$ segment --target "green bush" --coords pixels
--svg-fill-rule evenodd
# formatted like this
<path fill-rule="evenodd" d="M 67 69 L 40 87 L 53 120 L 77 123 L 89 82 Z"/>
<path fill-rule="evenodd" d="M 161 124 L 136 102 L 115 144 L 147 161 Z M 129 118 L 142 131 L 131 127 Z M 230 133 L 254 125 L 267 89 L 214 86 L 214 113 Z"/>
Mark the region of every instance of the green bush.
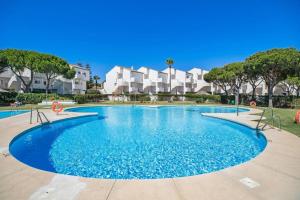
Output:
<path fill-rule="evenodd" d="M 149 101 L 151 100 L 150 96 L 147 94 L 124 94 L 129 97 L 130 101 L 138 101 L 142 102 Z"/>
<path fill-rule="evenodd" d="M 59 95 L 55 93 L 51 93 L 47 95 L 44 93 L 18 93 L 16 97 L 16 100 L 23 103 L 24 104 L 36 104 L 40 103 L 44 100 L 46 100 L 46 99 L 50 101 L 57 100 L 69 100 L 73 99 L 72 96 L 73 95 Z"/>
<path fill-rule="evenodd" d="M 287 108 L 294 107 L 297 100 L 297 97 L 293 96 L 273 96 L 273 106 L 279 108 Z M 266 107 L 268 106 L 268 96 L 266 95 L 257 95 L 255 99 L 257 106 Z M 240 94 L 239 101 L 240 104 L 247 105 L 247 106 L 250 105 L 250 101 L 252 101 L 252 96 L 250 95 L 244 94 Z M 234 95 L 230 95 L 228 96 L 222 95 L 221 98 L 221 103 L 226 104 L 234 104 L 235 98 L 235 96 Z"/>
<path fill-rule="evenodd" d="M 43 93 L 18 93 L 17 98 L 16 96 L 17 101 L 22 102 L 24 104 L 36 104 L 41 102 L 46 99 L 50 100 L 54 100 L 58 99 L 58 95 L 56 94 L 49 94 L 47 95 Z"/>
<path fill-rule="evenodd" d="M 108 96 L 107 95 L 99 94 L 77 94 L 79 95 L 74 95 L 73 99 L 75 99 L 73 100 L 80 104 L 92 102 L 97 102 L 101 101 L 108 100 Z"/>
<path fill-rule="evenodd" d="M 2 106 L 9 105 L 11 103 L 15 102 L 16 100 L 17 93 L 15 92 L 0 92 L 0 105 L 4 105 Z"/>
<path fill-rule="evenodd" d="M 220 103 L 221 101 L 221 96 L 219 95 L 211 95 L 199 94 L 195 94 L 189 93 L 184 95 L 186 99 L 187 100 L 192 101 L 196 101 L 196 103 Z"/>
<path fill-rule="evenodd" d="M 99 90 L 92 89 L 88 89 L 86 92 L 86 94 L 100 94 Z"/>

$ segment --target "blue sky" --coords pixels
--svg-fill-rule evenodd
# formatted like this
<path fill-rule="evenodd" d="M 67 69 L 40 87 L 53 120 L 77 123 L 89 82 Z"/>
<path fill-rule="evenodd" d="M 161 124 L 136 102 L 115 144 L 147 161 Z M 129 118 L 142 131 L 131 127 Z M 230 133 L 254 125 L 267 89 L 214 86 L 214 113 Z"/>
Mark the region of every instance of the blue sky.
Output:
<path fill-rule="evenodd" d="M 300 49 L 300 0 L 275 0 L 271 1 L 255 0 L 173 0 L 88 0 L 83 1 L 35 0 L 1 0 L 0 25 L 0 48 L 14 48 L 34 50 L 57 55 L 72 63 L 89 63 L 92 67 L 94 74 L 99 74 L 103 80 L 105 72 L 115 65 L 132 66 L 136 69 L 140 66 L 149 66 L 160 70 L 165 68 L 165 58 L 172 57 L 175 61 L 175 68 L 186 70 L 196 66 L 208 69 L 228 63 L 242 60 L 257 51 L 278 47 L 295 47 Z"/>

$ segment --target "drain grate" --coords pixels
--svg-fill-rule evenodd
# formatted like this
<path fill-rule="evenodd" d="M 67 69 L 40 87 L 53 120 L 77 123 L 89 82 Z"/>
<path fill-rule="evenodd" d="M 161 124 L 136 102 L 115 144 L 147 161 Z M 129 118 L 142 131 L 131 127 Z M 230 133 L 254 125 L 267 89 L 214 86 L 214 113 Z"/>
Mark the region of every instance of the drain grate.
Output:
<path fill-rule="evenodd" d="M 253 188 L 260 186 L 261 185 L 250 178 L 246 177 L 244 178 L 239 180 L 241 183 L 252 189 Z"/>

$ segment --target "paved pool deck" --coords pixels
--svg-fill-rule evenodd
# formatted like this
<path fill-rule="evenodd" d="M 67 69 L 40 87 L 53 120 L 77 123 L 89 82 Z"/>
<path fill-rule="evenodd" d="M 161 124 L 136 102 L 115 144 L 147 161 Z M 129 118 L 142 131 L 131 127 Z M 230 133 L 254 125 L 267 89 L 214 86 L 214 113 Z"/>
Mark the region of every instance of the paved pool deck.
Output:
<path fill-rule="evenodd" d="M 47 199 L 67 200 L 78 199 L 82 199 L 91 200 L 95 199 L 104 200 L 119 200 L 123 199 L 134 200 L 158 200 L 162 199 L 167 200 L 225 200 L 246 199 L 295 200 L 300 200 L 300 138 L 288 132 L 269 127 L 268 126 L 264 132 L 268 142 L 266 149 L 254 159 L 239 165 L 215 172 L 201 175 L 179 178 L 147 180 L 119 180 L 86 178 L 57 174 L 36 169 L 22 163 L 17 160 L 12 156 L 7 154 L 7 149 L 11 140 L 17 135 L 23 131 L 38 125 L 34 114 L 34 124 L 29 124 L 29 117 L 30 113 L 23 114 L 4 119 L 0 119 L 0 200 Z M 252 127 L 256 127 L 256 122 L 251 121 L 258 117 L 249 114 L 260 112 L 259 110 L 251 109 L 251 111 L 246 113 L 240 113 L 239 117 L 234 114 L 208 114 L 209 116 L 223 118 L 245 124 Z M 51 121 L 78 116 L 86 115 L 89 113 L 77 113 L 65 112 L 60 115 L 56 115 L 51 111 L 46 109 L 42 110 Z"/>

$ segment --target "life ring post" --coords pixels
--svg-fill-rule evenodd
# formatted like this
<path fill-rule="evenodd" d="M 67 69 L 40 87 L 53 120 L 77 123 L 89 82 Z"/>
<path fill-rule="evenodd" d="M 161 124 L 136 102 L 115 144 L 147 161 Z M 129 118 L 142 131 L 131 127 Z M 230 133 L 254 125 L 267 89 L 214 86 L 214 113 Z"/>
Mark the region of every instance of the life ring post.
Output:
<path fill-rule="evenodd" d="M 250 106 L 252 107 L 256 107 L 256 101 L 252 100 L 251 102 L 250 100 Z"/>
<path fill-rule="evenodd" d="M 62 113 L 63 107 L 63 105 L 59 102 L 55 101 L 53 102 L 51 107 L 52 111 L 56 112 L 57 116 L 61 111 Z"/>

